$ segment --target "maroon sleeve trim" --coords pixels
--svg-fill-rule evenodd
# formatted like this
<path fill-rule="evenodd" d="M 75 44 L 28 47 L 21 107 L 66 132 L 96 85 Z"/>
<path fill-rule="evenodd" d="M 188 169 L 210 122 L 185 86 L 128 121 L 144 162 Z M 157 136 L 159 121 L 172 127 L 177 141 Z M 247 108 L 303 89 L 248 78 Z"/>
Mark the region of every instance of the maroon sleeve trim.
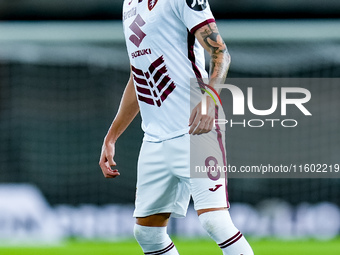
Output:
<path fill-rule="evenodd" d="M 215 19 L 209 19 L 205 21 L 204 21 L 201 23 L 192 28 L 190 31 L 192 34 L 195 34 L 196 31 L 205 25 L 207 25 L 207 24 L 215 22 Z"/>

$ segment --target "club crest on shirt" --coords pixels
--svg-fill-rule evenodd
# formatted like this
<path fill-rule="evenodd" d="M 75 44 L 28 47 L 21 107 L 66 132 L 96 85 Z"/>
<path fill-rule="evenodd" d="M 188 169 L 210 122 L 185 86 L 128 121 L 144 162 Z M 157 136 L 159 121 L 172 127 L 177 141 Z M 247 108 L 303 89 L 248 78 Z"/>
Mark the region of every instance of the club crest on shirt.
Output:
<path fill-rule="evenodd" d="M 208 0 L 186 0 L 187 5 L 192 9 L 196 11 L 200 11 L 205 10 L 207 6 Z"/>
<path fill-rule="evenodd" d="M 148 9 L 151 11 L 155 6 L 157 4 L 158 0 L 148 0 Z"/>

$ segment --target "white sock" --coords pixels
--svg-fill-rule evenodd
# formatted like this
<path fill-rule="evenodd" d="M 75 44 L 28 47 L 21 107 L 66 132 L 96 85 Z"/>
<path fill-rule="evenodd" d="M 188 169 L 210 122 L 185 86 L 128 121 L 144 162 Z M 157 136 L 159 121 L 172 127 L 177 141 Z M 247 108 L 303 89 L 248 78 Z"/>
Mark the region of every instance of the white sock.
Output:
<path fill-rule="evenodd" d="M 146 255 L 179 255 L 177 250 L 167 233 L 167 227 L 148 227 L 135 224 L 134 230 L 134 234 L 137 241 Z"/>
<path fill-rule="evenodd" d="M 213 240 L 217 243 L 222 250 L 224 255 L 252 255 L 254 254 L 249 244 L 240 232 L 234 225 L 227 210 L 218 210 L 204 213 L 199 216 L 199 219 L 203 227 L 208 233 Z"/>

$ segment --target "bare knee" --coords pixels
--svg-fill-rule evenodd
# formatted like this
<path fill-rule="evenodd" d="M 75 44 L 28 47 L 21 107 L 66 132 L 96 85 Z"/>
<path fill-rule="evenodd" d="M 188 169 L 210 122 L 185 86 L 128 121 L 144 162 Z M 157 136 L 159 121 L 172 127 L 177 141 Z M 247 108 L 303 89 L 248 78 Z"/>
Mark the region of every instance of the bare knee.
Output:
<path fill-rule="evenodd" d="M 197 210 L 197 212 L 198 216 L 199 216 L 204 213 L 213 211 L 226 210 L 228 209 L 224 207 L 220 207 L 222 208 L 213 208 L 201 209 Z"/>
<path fill-rule="evenodd" d="M 169 218 L 171 214 L 169 213 L 160 213 L 162 214 L 157 214 L 144 217 L 138 217 L 136 218 L 136 222 L 137 224 L 142 226 L 157 227 L 163 227 L 167 226 Z"/>

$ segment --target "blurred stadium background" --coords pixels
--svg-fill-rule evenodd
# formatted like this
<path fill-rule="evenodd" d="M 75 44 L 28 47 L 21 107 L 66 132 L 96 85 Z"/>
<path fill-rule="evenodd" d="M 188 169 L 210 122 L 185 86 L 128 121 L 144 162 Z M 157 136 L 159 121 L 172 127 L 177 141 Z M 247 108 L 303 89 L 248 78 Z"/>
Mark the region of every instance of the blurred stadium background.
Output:
<path fill-rule="evenodd" d="M 103 138 L 117 110 L 123 90 L 128 78 L 129 66 L 120 19 L 122 1 L 108 0 L 39 1 L 35 0 L 0 0 L 0 230 L 0 243 L 11 243 L 37 241 L 52 241 L 70 237 L 113 240 L 131 236 L 133 223 L 132 214 L 136 177 L 136 161 L 142 137 L 139 116 L 119 140 L 115 159 L 118 163 L 121 174 L 118 180 L 107 180 L 103 178 L 98 163 Z M 262 162 L 339 163 L 340 147 L 339 85 L 336 79 L 340 76 L 340 2 L 335 0 L 256 0 L 223 1 L 209 0 L 232 57 L 232 64 L 229 74 L 230 78 L 270 77 L 319 78 L 329 78 L 328 83 L 318 84 L 311 83 L 312 99 L 309 105 L 314 111 L 313 116 L 304 123 L 304 128 L 287 131 L 281 128 L 254 130 L 247 128 L 230 129 L 226 138 L 230 164 L 249 164 Z M 229 184 L 231 210 L 236 224 L 246 235 L 254 237 L 276 237 L 291 239 L 309 237 L 327 239 L 335 238 L 340 232 L 340 178 L 291 179 L 230 179 Z M 171 234 L 188 236 L 205 236 L 191 208 L 186 219 L 173 220 L 170 225 Z M 258 88 L 257 101 L 265 100 L 267 86 Z M 112 219 L 108 225 L 107 218 Z"/>

